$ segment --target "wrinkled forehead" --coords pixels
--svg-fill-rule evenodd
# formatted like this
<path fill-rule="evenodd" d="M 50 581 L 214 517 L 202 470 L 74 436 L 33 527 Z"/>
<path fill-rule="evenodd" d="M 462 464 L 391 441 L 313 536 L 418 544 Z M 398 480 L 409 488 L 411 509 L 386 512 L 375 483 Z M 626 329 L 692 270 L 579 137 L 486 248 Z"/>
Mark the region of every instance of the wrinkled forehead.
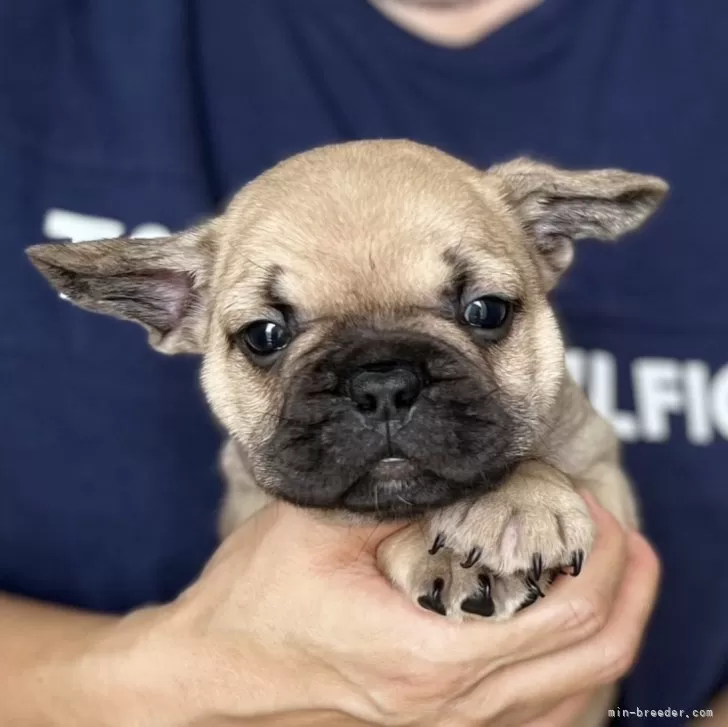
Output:
<path fill-rule="evenodd" d="M 496 198 L 491 199 L 465 184 L 414 183 L 406 179 L 397 187 L 388 186 L 385 180 L 359 179 L 355 185 L 333 176 L 314 185 L 296 185 L 259 205 L 254 215 L 247 208 L 244 220 L 229 219 L 225 232 L 223 263 L 219 270 L 221 306 L 234 317 L 244 311 L 261 311 L 261 307 L 285 303 L 309 318 L 336 317 L 415 308 L 432 309 L 441 305 L 443 299 L 458 292 L 475 295 L 500 294 L 515 298 L 522 297 L 528 274 L 522 250 L 518 250 L 518 229 Z"/>

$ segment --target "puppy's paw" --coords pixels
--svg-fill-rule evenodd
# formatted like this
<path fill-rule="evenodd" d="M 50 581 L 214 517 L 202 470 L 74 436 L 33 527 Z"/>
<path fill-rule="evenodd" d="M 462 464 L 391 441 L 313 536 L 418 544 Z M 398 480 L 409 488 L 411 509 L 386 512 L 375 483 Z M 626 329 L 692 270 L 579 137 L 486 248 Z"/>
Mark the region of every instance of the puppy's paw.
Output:
<path fill-rule="evenodd" d="M 468 567 L 478 564 L 498 575 L 522 572 L 538 575 L 545 570 L 554 570 L 569 567 L 579 572 L 584 558 L 591 548 L 595 532 L 593 523 L 584 500 L 578 495 L 564 475 L 547 466 L 535 462 L 524 464 L 498 489 L 474 500 L 461 503 L 434 513 L 425 524 L 432 541 L 464 555 L 463 566 Z"/>
<path fill-rule="evenodd" d="M 565 476 L 545 465 L 534 462 L 522 465 L 499 489 L 478 498 L 436 512 L 425 521 L 397 534 L 382 546 L 380 562 L 390 579 L 422 606 L 455 619 L 477 616 L 505 619 L 543 595 L 559 572 L 565 571 L 577 576 L 592 545 L 595 529 L 585 503 L 574 490 Z"/>
<path fill-rule="evenodd" d="M 445 548 L 430 548 L 427 533 L 422 523 L 417 523 L 395 534 L 382 543 L 378 551 L 378 559 L 381 568 L 396 586 L 422 607 L 455 620 L 460 620 L 471 610 L 481 616 L 488 617 L 493 616 L 495 608 L 492 596 L 490 576 L 479 569 L 463 569 L 460 565 L 456 554 Z"/>
<path fill-rule="evenodd" d="M 476 566 L 463 567 L 463 554 L 431 543 L 422 524 L 416 524 L 390 537 L 379 547 L 378 558 L 380 567 L 395 585 L 421 607 L 457 621 L 476 618 L 504 619 L 537 600 L 551 582 L 552 574 L 544 572 L 531 582 L 521 574 L 496 576 L 485 568 Z"/>

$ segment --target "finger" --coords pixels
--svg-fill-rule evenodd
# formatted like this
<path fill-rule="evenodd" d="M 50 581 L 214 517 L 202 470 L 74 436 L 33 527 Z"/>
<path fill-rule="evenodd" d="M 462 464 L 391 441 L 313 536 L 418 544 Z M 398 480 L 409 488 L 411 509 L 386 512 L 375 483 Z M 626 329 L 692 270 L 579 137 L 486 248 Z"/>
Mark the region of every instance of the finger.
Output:
<path fill-rule="evenodd" d="M 582 717 L 589 707 L 591 703 L 595 698 L 595 692 L 590 691 L 580 693 L 561 702 L 555 707 L 551 709 L 545 714 L 521 723 L 526 727 L 570 727 L 573 725 L 582 724 L 581 720 L 577 723 L 577 718 Z M 600 717 L 607 718 L 606 713 Z"/>
<path fill-rule="evenodd" d="M 365 553 L 371 555 L 385 538 L 409 524 L 401 521 L 381 522 L 343 522 L 327 513 L 296 507 L 288 503 L 277 501 L 262 511 L 275 519 L 275 526 L 286 533 L 286 538 L 313 553 L 327 553 L 337 560 L 352 554 L 359 556 Z"/>
<path fill-rule="evenodd" d="M 597 633 L 604 625 L 609 617 L 622 577 L 626 560 L 626 532 L 611 514 L 594 502 L 589 505 L 597 530 L 595 546 L 586 561 L 582 573 L 576 578 L 568 577 L 560 578 L 545 598 L 508 621 L 492 624 L 476 622 L 469 622 L 459 625 L 457 642 L 452 645 L 451 658 L 457 661 L 470 661 L 485 656 L 492 662 L 494 653 L 497 657 L 493 667 L 499 668 L 515 662 L 533 658 L 569 647 Z"/>
<path fill-rule="evenodd" d="M 582 691 L 564 700 L 539 704 L 518 704 L 506 712 L 479 722 L 484 727 L 494 725 L 501 727 L 579 727 L 583 724 L 589 724 L 596 723 L 592 716 L 607 717 L 607 710 L 611 705 L 614 695 L 613 690 L 608 689 L 602 694 L 600 690 L 594 691 Z M 471 720 L 472 716 L 462 713 L 465 719 Z M 604 710 L 603 716 L 596 710 Z M 587 716 L 591 721 L 583 719 Z"/>
<path fill-rule="evenodd" d="M 637 533 L 631 533 L 628 538 L 628 561 L 623 582 L 609 621 L 597 635 L 572 647 L 553 654 L 513 665 L 491 676 L 488 692 L 499 697 L 505 705 L 529 702 L 534 703 L 564 699 L 574 694 L 576 690 L 591 689 L 615 682 L 627 672 L 636 657 L 647 622 L 652 612 L 658 585 L 660 569 L 657 557 L 645 539 Z"/>

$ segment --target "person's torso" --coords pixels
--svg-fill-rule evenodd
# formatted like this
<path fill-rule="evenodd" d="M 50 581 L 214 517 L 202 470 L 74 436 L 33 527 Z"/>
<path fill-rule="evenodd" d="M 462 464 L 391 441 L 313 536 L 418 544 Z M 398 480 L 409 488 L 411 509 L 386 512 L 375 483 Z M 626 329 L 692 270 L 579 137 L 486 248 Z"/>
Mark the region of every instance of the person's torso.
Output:
<path fill-rule="evenodd" d="M 616 246 L 585 242 L 555 299 L 570 346 L 569 368 L 627 443 L 626 463 L 642 499 L 645 527 L 665 560 L 663 592 L 640 664 L 626 689 L 628 707 L 693 709 L 717 686 L 728 659 L 727 585 L 720 577 L 727 545 L 728 491 L 721 478 L 728 460 L 728 300 L 722 207 L 728 188 L 728 147 L 723 121 L 728 111 L 728 66 L 722 53 L 728 10 L 722 0 L 695 4 L 674 0 L 549 1 L 469 50 L 434 48 L 390 24 L 363 0 L 293 0 L 124 3 L 102 0 L 0 10 L 0 544 L 0 588 L 94 608 L 117 610 L 174 596 L 196 573 L 214 546 L 215 514 L 220 492 L 214 456 L 219 442 L 196 382 L 194 360 L 165 358 L 149 351 L 141 329 L 82 312 L 60 302 L 24 259 L 23 247 L 42 239 L 157 234 L 160 228 L 178 229 L 214 212 L 238 187 L 291 153 L 329 142 L 360 138 L 404 137 L 431 144 L 482 167 L 523 153 L 567 167 L 622 167 L 665 177 L 673 188 L 662 212 L 640 232 Z M 671 699 L 670 705 L 643 703 L 657 696 Z"/>

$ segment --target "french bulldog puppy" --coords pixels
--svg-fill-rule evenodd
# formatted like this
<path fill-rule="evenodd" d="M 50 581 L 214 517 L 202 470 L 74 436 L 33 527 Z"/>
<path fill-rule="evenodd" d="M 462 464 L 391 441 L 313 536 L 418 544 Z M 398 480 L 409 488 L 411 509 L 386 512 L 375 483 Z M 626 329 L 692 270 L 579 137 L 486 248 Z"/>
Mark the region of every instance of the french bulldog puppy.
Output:
<path fill-rule="evenodd" d="M 594 527 L 577 489 L 586 488 L 625 525 L 638 526 L 636 502 L 620 464 L 618 442 L 609 425 L 596 414 L 565 368 L 564 346 L 548 295 L 571 262 L 577 239 L 613 240 L 639 227 L 657 208 L 668 188 L 662 179 L 616 170 L 566 171 L 522 158 L 482 171 L 433 148 L 406 141 L 363 141 L 323 147 L 289 158 L 242 188 L 220 216 L 171 237 L 37 245 L 27 251 L 33 263 L 66 298 L 86 309 L 137 322 L 148 331 L 150 344 L 164 354 L 190 353 L 202 356 L 202 385 L 212 410 L 230 435 L 220 458 L 228 487 L 220 524 L 224 535 L 273 497 L 343 517 L 411 520 L 412 524 L 386 541 L 379 550 L 380 565 L 393 583 L 424 607 L 450 618 L 508 618 L 543 594 L 559 571 L 578 574 L 594 540 Z"/>

